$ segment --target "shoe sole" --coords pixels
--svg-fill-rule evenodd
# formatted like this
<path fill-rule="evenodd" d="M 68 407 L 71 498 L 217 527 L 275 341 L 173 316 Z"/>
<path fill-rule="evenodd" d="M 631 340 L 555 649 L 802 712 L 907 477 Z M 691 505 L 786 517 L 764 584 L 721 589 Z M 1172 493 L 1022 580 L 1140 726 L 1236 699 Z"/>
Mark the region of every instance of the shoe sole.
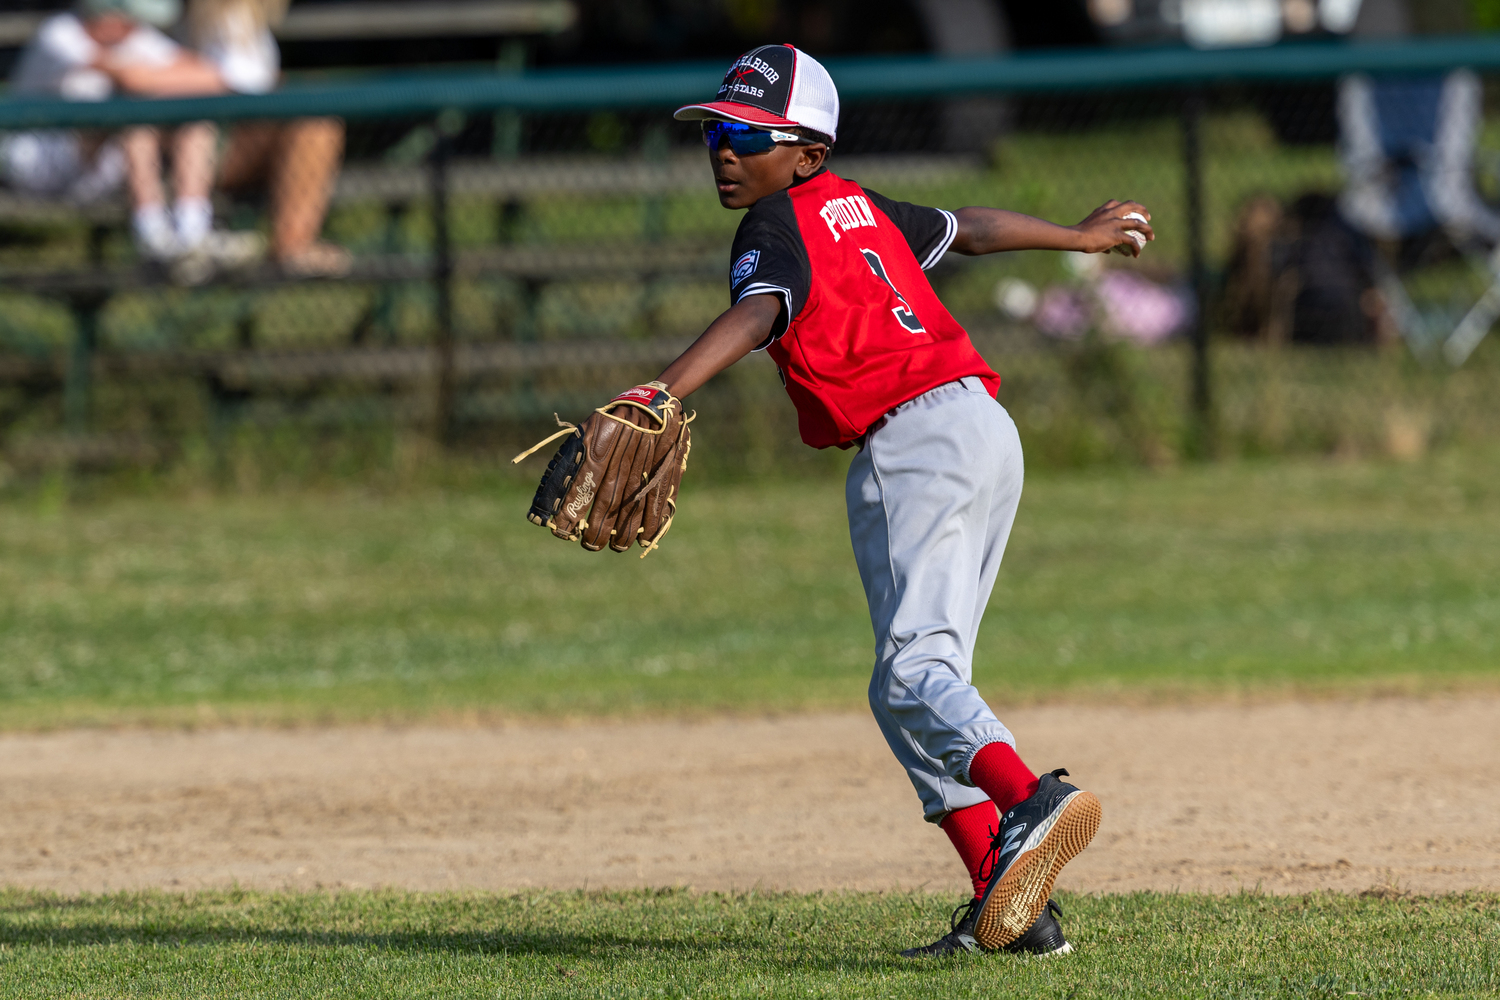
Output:
<path fill-rule="evenodd" d="M 1059 872 L 1088 845 L 1098 830 L 1102 817 L 1102 808 L 1096 796 L 1085 790 L 1070 794 L 1042 829 L 1032 835 L 1038 839 L 1035 844 L 1020 854 L 990 893 L 976 921 L 974 935 L 982 947 L 993 950 L 1006 946 L 1027 932 L 1044 910 Z"/>

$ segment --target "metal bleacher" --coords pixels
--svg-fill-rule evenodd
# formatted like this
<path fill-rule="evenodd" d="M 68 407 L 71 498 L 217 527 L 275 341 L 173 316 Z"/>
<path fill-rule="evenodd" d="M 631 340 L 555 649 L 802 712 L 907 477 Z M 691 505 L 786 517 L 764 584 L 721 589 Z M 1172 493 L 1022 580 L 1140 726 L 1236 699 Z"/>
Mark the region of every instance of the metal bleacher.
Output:
<path fill-rule="evenodd" d="M 578 276 L 652 279 L 671 275 L 718 276 L 728 267 L 725 238 L 654 239 L 644 229 L 633 241 L 456 245 L 449 231 L 450 205 L 488 201 L 496 210 L 558 196 L 664 196 L 705 185 L 703 155 L 529 155 L 477 159 L 455 156 L 442 120 L 477 115 L 553 115 L 648 109 L 658 114 L 715 89 L 723 67 L 717 63 L 641 67 L 627 70 L 412 72 L 298 83 L 273 94 L 151 101 L 120 99 L 87 105 L 36 99 L 0 99 L 0 129 L 56 127 L 111 128 L 142 122 L 222 121 L 326 115 L 352 120 L 433 121 L 431 149 L 419 163 L 355 162 L 338 178 L 336 205 L 372 204 L 393 217 L 416 203 L 431 207 L 432 239 L 418 250 L 391 248 L 359 254 L 345 284 L 429 283 L 437 306 L 427 345 L 379 343 L 362 335 L 359 321 L 340 333 L 344 342 L 299 351 L 269 350 L 248 337 L 232 349 L 100 351 L 99 311 L 117 292 L 164 285 L 168 279 L 158 269 L 106 258 L 105 236 L 124 221 L 123 205 L 107 204 L 84 209 L 0 195 L 0 220 L 91 227 L 90 254 L 71 265 L 13 265 L 0 272 L 0 286 L 68 302 L 76 319 L 77 335 L 69 352 L 0 355 L 0 383 L 64 388 L 81 429 L 87 424 L 89 382 L 100 375 L 185 374 L 203 378 L 219 393 L 269 392 L 318 381 L 433 382 L 439 426 L 453 409 L 455 386 L 466 379 L 585 363 L 600 366 L 665 362 L 683 347 L 680 337 L 580 342 L 513 339 L 476 344 L 455 338 L 452 302 L 455 282 L 474 277 L 512 278 L 531 289 Z M 1132 87 L 1174 88 L 1181 94 L 1188 270 L 1203 299 L 1207 294 L 1197 122 L 1204 104 L 1193 97 L 1201 88 L 1233 81 L 1326 79 L 1354 70 L 1398 72 L 1466 65 L 1500 67 L 1500 45 L 1482 38 L 1395 44 L 1307 45 L 1248 51 L 1099 52 L 942 59 L 915 57 L 829 61 L 845 102 Z M 840 157 L 841 169 L 877 187 L 885 177 L 920 169 L 926 177 L 975 172 L 978 161 L 944 154 L 913 159 Z M 292 280 L 269 265 L 215 278 L 231 288 L 275 288 Z M 1207 383 L 1207 323 L 1201 314 L 1192 338 L 1195 373 Z"/>
<path fill-rule="evenodd" d="M 681 340 L 609 341 L 587 344 L 517 342 L 455 345 L 447 361 L 426 348 L 364 344 L 360 322 L 345 331 L 345 348 L 266 352 L 246 343 L 233 350 L 114 353 L 92 359 L 100 375 L 196 375 L 236 391 L 263 391 L 321 380 L 383 383 L 428 381 L 445 363 L 457 381 L 558 367 L 581 352 L 599 365 L 664 364 L 686 345 Z M 548 196 L 650 197 L 703 186 L 708 171 L 703 156 L 695 154 L 633 160 L 580 156 L 536 156 L 510 161 L 484 159 L 404 166 L 365 163 L 345 168 L 332 198 L 335 206 L 374 202 L 395 215 L 417 202 L 463 198 L 513 206 Z M 367 253 L 357 256 L 350 272 L 336 279 L 293 279 L 269 263 L 213 277 L 212 286 L 242 289 L 270 288 L 313 280 L 365 285 L 433 281 L 442 295 L 451 280 L 504 277 L 522 280 L 531 288 L 574 277 L 644 279 L 666 275 L 716 277 L 726 269 L 724 240 L 548 245 L 500 245 L 449 250 L 442 231 L 432 252 Z M 0 273 L 4 287 L 70 302 L 84 331 L 89 329 L 110 297 L 120 291 L 169 286 L 165 270 L 145 263 L 105 263 L 97 253 L 94 262 L 70 266 L 11 267 Z M 81 217 L 93 227 L 96 242 L 126 221 L 126 205 L 118 200 L 80 207 L 0 193 L 0 219 L 38 224 L 76 224 Z M 873 184 L 920 169 L 930 179 L 972 173 L 978 166 L 971 158 L 949 157 L 937 164 L 912 157 L 882 156 L 841 160 L 842 166 Z M 0 381 L 61 385 L 80 362 L 76 356 L 12 356 L 0 358 Z"/>

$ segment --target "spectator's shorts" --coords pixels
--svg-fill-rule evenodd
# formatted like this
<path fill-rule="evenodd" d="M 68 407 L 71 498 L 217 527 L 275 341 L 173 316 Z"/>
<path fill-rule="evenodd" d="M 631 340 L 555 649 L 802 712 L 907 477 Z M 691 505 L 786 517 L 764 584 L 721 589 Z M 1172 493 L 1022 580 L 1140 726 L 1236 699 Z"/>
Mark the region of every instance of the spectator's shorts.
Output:
<path fill-rule="evenodd" d="M 10 186 L 21 193 L 80 202 L 95 201 L 115 193 L 122 185 L 126 172 L 125 158 L 118 145 L 112 141 L 105 142 L 91 160 L 85 160 L 83 144 L 77 133 L 69 130 L 40 130 L 0 135 L 0 171 Z"/>

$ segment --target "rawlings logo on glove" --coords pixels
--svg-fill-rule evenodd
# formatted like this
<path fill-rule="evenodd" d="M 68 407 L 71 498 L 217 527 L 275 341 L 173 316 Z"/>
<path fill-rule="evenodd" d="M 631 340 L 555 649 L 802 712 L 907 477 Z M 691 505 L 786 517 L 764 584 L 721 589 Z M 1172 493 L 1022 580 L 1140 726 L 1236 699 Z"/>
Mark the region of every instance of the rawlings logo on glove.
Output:
<path fill-rule="evenodd" d="M 527 517 L 534 523 L 549 528 L 558 538 L 580 541 L 584 548 L 598 552 L 606 546 L 623 553 L 635 541 L 645 549 L 642 558 L 656 548 L 675 517 L 677 492 L 690 450 L 690 424 L 696 416 L 685 416 L 680 402 L 662 383 L 654 382 L 625 390 L 578 425 L 557 420 L 563 429 L 512 459 L 515 464 L 558 438 L 565 438 L 542 478 Z"/>
<path fill-rule="evenodd" d="M 591 505 L 595 495 L 595 485 L 592 471 L 586 473 L 584 479 L 572 501 L 568 503 L 564 509 L 570 518 L 577 519 Z"/>

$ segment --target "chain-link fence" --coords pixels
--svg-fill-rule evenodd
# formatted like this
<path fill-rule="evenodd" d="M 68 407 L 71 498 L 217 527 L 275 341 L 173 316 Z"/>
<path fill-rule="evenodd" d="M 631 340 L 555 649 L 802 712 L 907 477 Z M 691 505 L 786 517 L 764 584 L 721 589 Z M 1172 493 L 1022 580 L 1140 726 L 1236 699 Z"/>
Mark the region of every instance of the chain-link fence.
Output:
<path fill-rule="evenodd" d="M 44 102 L 0 102 L 9 148 L 26 136 L 71 135 L 89 151 L 125 142 L 132 118 L 150 119 L 170 179 L 183 130 L 217 119 L 219 226 L 263 235 L 265 257 L 230 239 L 224 253 L 146 261 L 133 240 L 125 195 L 0 190 L 0 448 L 10 474 L 62 466 L 235 469 L 248 464 L 312 473 L 397 464 L 413 449 L 435 446 L 500 454 L 544 432 L 554 411 L 576 417 L 621 385 L 652 377 L 726 306 L 729 246 L 740 215 L 718 207 L 697 125 L 671 120 L 675 104 L 713 92 L 716 67 L 622 73 L 400 82 L 291 90 L 269 97 L 65 107 Z M 1454 66 L 1500 64 L 1500 45 L 1426 45 L 1293 53 L 1296 79 L 1276 80 L 1275 55 L 1074 56 L 993 63 L 866 63 L 832 67 L 846 98 L 834 170 L 893 198 L 946 207 L 993 205 L 1072 223 L 1108 197 L 1134 198 L 1152 209 L 1158 239 L 1138 261 L 1035 252 L 970 259 L 950 255 L 930 273 L 938 292 L 1005 380 L 1001 398 L 1021 424 L 1031 463 L 1165 462 L 1186 454 L 1327 451 L 1416 453 L 1435 443 L 1487 436 L 1499 426 L 1500 350 L 1483 341 L 1456 366 L 1449 341 L 1495 280 L 1488 253 L 1500 229 L 1457 225 L 1438 181 L 1474 195 L 1456 214 L 1476 218 L 1500 191 L 1500 97 Z M 831 464 L 797 443 L 794 414 L 767 359 L 755 355 L 695 395 L 703 465 L 756 472 Z M 1404 185 L 1424 191 L 1428 215 L 1386 230 L 1360 213 L 1355 185 L 1368 165 L 1367 187 L 1401 209 Z M 1382 76 L 1337 76 L 1364 60 L 1372 70 L 1404 68 L 1409 92 L 1392 91 Z M 287 248 L 297 241 L 348 252 L 301 264 Z M 1374 162 L 1361 166 L 1354 132 L 1376 128 Z M 1415 136 L 1402 151 L 1379 137 L 1404 127 Z M 1435 148 L 1451 149 L 1432 182 Z"/>

